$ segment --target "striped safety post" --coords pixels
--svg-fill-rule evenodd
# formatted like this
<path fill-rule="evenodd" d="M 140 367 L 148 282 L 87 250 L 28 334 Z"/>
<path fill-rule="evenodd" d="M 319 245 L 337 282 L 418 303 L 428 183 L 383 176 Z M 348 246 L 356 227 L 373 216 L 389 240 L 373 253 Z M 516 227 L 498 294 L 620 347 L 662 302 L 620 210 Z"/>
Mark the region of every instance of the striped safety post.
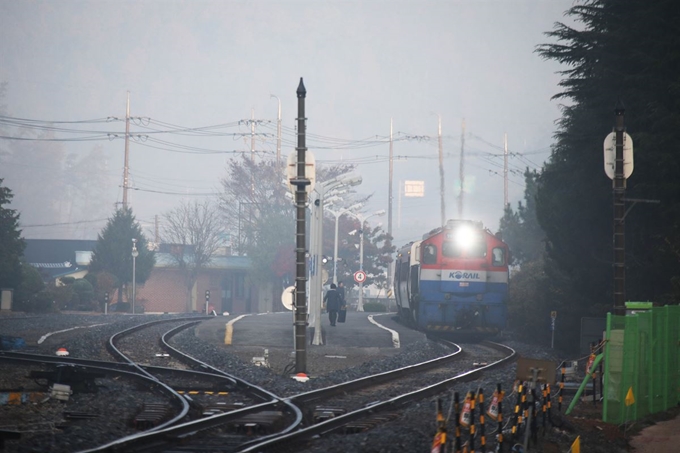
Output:
<path fill-rule="evenodd" d="M 527 384 L 525 383 L 523 387 L 522 398 L 522 407 L 521 411 L 523 412 L 523 420 L 525 424 L 529 417 L 529 406 L 527 396 Z M 525 425 L 524 429 L 526 430 L 527 428 Z"/>
<path fill-rule="evenodd" d="M 544 434 L 545 434 L 546 424 L 547 403 L 547 399 L 548 385 L 547 383 L 543 385 L 542 394 L 542 425 Z"/>
<path fill-rule="evenodd" d="M 475 392 L 471 392 L 470 405 L 470 435 L 469 439 L 470 449 L 471 452 L 475 452 L 475 439 L 476 435 L 475 430 L 475 416 L 474 418 L 475 408 L 476 396 Z"/>
<path fill-rule="evenodd" d="M 483 388 L 480 388 L 478 395 L 479 409 L 480 417 L 479 415 L 480 433 L 480 444 L 481 452 L 484 453 L 486 452 L 485 424 L 484 398 Z"/>
<path fill-rule="evenodd" d="M 446 453 L 446 421 L 443 414 L 442 409 L 442 403 L 441 398 L 437 398 L 437 403 L 436 417 L 437 425 L 437 432 L 435 436 L 431 450 L 432 453 Z"/>
<path fill-rule="evenodd" d="M 596 396 L 597 390 L 597 372 L 592 365 L 593 362 L 591 362 L 590 361 L 592 370 L 588 370 L 591 372 L 591 376 L 593 388 L 593 405 L 597 406 L 597 400 Z M 591 355 L 592 361 L 594 361 L 596 354 L 596 349 L 597 343 L 593 342 L 591 345 Z"/>
<path fill-rule="evenodd" d="M 521 381 L 518 385 L 518 388 L 516 402 L 514 410 L 513 425 L 511 430 L 512 438 L 511 440 L 514 444 L 517 440 L 518 432 L 518 425 L 521 424 L 522 414 L 521 416 L 520 410 L 522 398 L 522 394 L 523 388 Z"/>
<path fill-rule="evenodd" d="M 537 437 L 537 431 L 538 433 L 537 424 L 538 426 L 537 417 L 536 405 L 537 399 L 537 393 L 535 388 L 532 388 L 531 391 L 531 424 L 529 428 L 531 431 L 531 439 L 535 446 L 536 446 L 538 442 Z"/>
<path fill-rule="evenodd" d="M 552 401 L 551 388 L 550 383 L 546 383 L 547 389 L 547 405 L 548 419 L 551 425 L 554 423 L 552 423 L 551 412 L 551 407 Z"/>
<path fill-rule="evenodd" d="M 455 453 L 461 453 L 461 437 L 460 418 L 460 414 L 459 393 L 454 391 L 454 403 L 455 437 Z"/>
<path fill-rule="evenodd" d="M 561 366 L 561 380 L 559 385 L 558 402 L 558 412 L 561 412 L 561 408 L 563 399 L 563 394 L 565 378 L 566 370 L 566 365 L 565 361 L 562 361 Z"/>
<path fill-rule="evenodd" d="M 498 452 L 502 452 L 503 448 L 503 416 L 502 403 L 504 395 L 504 391 L 501 390 L 501 384 L 497 384 L 498 400 L 498 415 L 497 419 L 498 427 Z"/>

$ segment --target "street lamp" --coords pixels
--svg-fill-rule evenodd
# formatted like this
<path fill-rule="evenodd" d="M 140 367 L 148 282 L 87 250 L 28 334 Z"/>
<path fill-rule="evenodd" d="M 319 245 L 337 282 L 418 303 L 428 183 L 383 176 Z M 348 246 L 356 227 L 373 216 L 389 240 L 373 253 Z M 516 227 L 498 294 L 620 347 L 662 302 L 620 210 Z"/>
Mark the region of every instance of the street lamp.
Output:
<path fill-rule="evenodd" d="M 337 285 L 338 284 L 337 275 L 338 248 L 338 239 L 339 223 L 339 219 L 342 215 L 346 213 L 362 207 L 364 203 L 358 203 L 347 208 L 343 209 L 339 211 L 335 211 L 327 208 L 328 211 L 335 216 L 335 235 L 334 239 L 333 270 L 333 283 Z"/>
<path fill-rule="evenodd" d="M 136 288 L 136 258 L 139 254 L 136 245 L 138 239 L 132 238 L 132 257 L 133 261 L 132 280 L 132 314 L 135 314 L 135 310 Z"/>
<path fill-rule="evenodd" d="M 365 217 L 362 214 L 348 213 L 356 218 L 360 221 L 360 270 L 363 271 L 363 264 L 364 224 L 370 217 L 377 216 L 381 216 L 385 214 L 385 210 L 379 210 L 372 214 Z M 361 312 L 364 311 L 363 306 L 363 280 L 359 284 L 359 301 L 357 307 L 357 311 Z"/>

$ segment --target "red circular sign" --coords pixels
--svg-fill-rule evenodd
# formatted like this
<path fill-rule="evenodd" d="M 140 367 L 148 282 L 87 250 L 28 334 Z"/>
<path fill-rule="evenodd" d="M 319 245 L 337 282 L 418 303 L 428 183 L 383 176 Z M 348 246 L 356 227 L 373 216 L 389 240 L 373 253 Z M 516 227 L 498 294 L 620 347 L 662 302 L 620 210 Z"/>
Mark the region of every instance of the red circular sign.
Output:
<path fill-rule="evenodd" d="M 354 280 L 358 283 L 363 283 L 366 279 L 366 274 L 364 271 L 360 270 L 354 273 Z"/>

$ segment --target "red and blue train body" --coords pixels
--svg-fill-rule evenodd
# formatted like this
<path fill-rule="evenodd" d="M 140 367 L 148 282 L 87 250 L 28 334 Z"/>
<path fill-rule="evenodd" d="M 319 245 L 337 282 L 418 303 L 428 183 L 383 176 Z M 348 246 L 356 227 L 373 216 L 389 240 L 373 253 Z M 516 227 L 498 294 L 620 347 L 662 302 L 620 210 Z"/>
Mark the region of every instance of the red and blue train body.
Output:
<path fill-rule="evenodd" d="M 394 292 L 401 319 L 422 331 L 448 332 L 478 336 L 493 336 L 506 326 L 509 270 L 509 248 L 501 239 L 483 227 L 481 222 L 465 220 L 451 220 L 442 228 L 436 229 L 424 235 L 422 240 L 411 242 L 398 251 L 395 266 Z"/>

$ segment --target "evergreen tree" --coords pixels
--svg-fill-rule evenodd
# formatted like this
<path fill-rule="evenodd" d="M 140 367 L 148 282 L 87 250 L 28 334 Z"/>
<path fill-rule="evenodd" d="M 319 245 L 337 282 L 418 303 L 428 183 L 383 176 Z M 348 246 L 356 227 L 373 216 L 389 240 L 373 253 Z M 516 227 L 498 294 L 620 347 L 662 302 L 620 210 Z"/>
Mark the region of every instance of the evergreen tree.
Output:
<path fill-rule="evenodd" d="M 25 243 L 21 237 L 21 231 L 19 228 L 19 215 L 16 210 L 4 206 L 9 205 L 13 196 L 12 191 L 8 188 L 3 186 L 3 179 L 0 179 L 0 288 L 11 288 L 15 289 L 19 288 L 22 282 L 22 269 L 20 260 L 23 255 Z"/>
<path fill-rule="evenodd" d="M 538 222 L 536 215 L 536 200 L 538 172 L 527 169 L 524 174 L 525 180 L 524 202 L 518 202 L 517 212 L 513 210 L 509 204 L 500 223 L 500 230 L 504 242 L 508 244 L 514 264 L 519 265 L 536 260 L 542 257 L 544 250 L 545 234 Z"/>
<path fill-rule="evenodd" d="M 155 254 L 147 248 L 148 243 L 140 225 L 135 219 L 130 208 L 121 208 L 115 212 L 114 217 L 110 218 L 102 232 L 98 236 L 89 269 L 92 272 L 106 271 L 112 274 L 117 278 L 118 290 L 118 303 L 122 303 L 123 287 L 132 281 L 132 269 L 133 265 L 132 250 L 132 238 L 136 239 L 138 254 L 135 263 L 135 279 L 137 284 L 142 284 L 148 279 L 155 263 Z"/>
<path fill-rule="evenodd" d="M 660 204 L 628 204 L 626 218 L 626 300 L 650 300 L 662 303 L 678 303 L 678 292 L 673 280 L 680 272 L 680 177 L 680 163 L 676 135 L 680 126 L 680 35 L 677 31 L 680 11 L 675 0 L 587 0 L 567 12 L 583 25 L 578 29 L 559 23 L 548 35 L 559 42 L 539 46 L 538 51 L 543 58 L 556 60 L 568 66 L 560 85 L 564 90 L 554 98 L 569 100 L 568 105 L 564 105 L 553 151 L 539 178 L 536 205 L 537 216 L 549 239 L 547 244 L 550 260 L 565 274 L 564 289 L 578 291 L 569 308 L 574 312 L 572 328 L 578 329 L 578 315 L 602 315 L 613 307 L 612 183 L 603 172 L 603 141 L 614 125 L 614 107 L 619 99 L 625 103 L 625 125 L 634 142 L 634 172 L 627 182 L 626 198 L 659 200 Z"/>

